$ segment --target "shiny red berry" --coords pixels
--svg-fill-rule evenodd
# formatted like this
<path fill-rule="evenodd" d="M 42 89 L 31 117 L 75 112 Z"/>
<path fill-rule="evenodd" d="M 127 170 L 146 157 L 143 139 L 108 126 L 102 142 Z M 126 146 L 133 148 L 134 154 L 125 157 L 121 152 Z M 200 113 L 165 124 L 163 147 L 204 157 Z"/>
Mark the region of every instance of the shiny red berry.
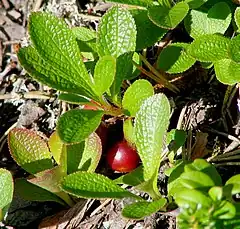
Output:
<path fill-rule="evenodd" d="M 120 172 L 129 172 L 135 169 L 138 165 L 140 160 L 139 155 L 138 155 L 136 150 L 129 145 L 126 141 L 122 141 L 117 143 L 108 151 L 107 156 L 107 161 L 112 170 Z"/>

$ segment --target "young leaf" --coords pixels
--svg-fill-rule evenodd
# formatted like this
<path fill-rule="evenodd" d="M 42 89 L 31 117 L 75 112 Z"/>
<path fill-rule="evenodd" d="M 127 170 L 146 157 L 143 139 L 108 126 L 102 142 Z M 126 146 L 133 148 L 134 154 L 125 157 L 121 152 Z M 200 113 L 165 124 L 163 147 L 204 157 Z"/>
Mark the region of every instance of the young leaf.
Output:
<path fill-rule="evenodd" d="M 24 169 L 28 172 L 32 174 L 35 174 L 41 171 L 52 168 L 53 166 L 50 153 L 47 145 L 45 141 L 40 138 L 36 133 L 30 130 L 26 129 L 14 128 L 16 129 L 11 130 L 8 136 L 8 143 L 11 154 L 15 161 Z"/>
<path fill-rule="evenodd" d="M 114 2 L 124 4 L 133 5 L 138 6 L 147 7 L 151 5 L 152 5 L 152 0 L 108 0 L 108 2 Z"/>
<path fill-rule="evenodd" d="M 132 9 L 134 10 L 130 10 L 130 12 L 135 20 L 137 32 L 136 49 L 137 50 L 141 50 L 145 48 L 149 47 L 153 45 L 163 37 L 167 32 L 167 30 L 159 27 L 154 24 L 149 18 L 148 15 L 148 11 L 143 9 Z"/>
<path fill-rule="evenodd" d="M 188 4 L 184 2 L 178 2 L 180 3 L 176 3 L 172 8 L 168 8 L 168 7 L 162 5 L 150 7 L 148 10 L 148 15 L 151 21 L 158 26 L 162 28 L 169 29 L 174 29 L 184 18 L 187 15 L 189 8 Z"/>
<path fill-rule="evenodd" d="M 226 2 L 219 2 L 213 6 L 208 12 L 205 12 L 201 10 L 191 10 L 187 17 L 185 18 L 184 22 L 186 30 L 187 30 L 191 37 L 195 38 L 195 39 L 202 35 L 207 34 L 213 34 L 217 33 L 224 34 L 231 22 L 231 10 Z"/>
<path fill-rule="evenodd" d="M 180 73 L 184 72 L 188 69 L 194 64 L 196 60 L 186 52 L 186 50 L 189 46 L 189 44 L 185 43 L 176 43 L 169 45 L 163 49 L 158 58 L 157 62 L 157 66 L 161 69 L 171 74 Z"/>
<path fill-rule="evenodd" d="M 144 182 L 143 173 L 143 168 L 144 167 L 140 166 L 134 170 L 133 171 L 121 176 L 113 181 L 117 184 L 124 184 L 132 186 L 136 186 Z"/>
<path fill-rule="evenodd" d="M 68 103 L 75 104 L 85 104 L 90 103 L 90 99 L 87 98 L 76 94 L 66 93 L 61 93 L 60 95 L 59 93 L 58 99 L 64 101 Z"/>
<path fill-rule="evenodd" d="M 127 141 L 129 143 L 132 145 L 135 145 L 135 131 L 132 120 L 130 119 L 126 119 L 123 124 L 123 129 L 124 137 Z"/>
<path fill-rule="evenodd" d="M 238 174 L 231 177 L 231 178 L 227 180 L 226 185 L 230 185 L 234 186 L 232 188 L 232 195 L 239 193 L 240 193 L 240 174 Z"/>
<path fill-rule="evenodd" d="M 122 214 L 124 217 L 132 219 L 138 219 L 138 220 L 150 215 L 158 211 L 162 208 L 163 208 L 167 201 L 165 198 L 163 198 L 152 202 L 148 202 L 144 201 L 138 202 L 128 205 L 123 209 Z"/>
<path fill-rule="evenodd" d="M 65 72 L 46 61 L 40 57 L 35 48 L 34 48 L 30 46 L 25 48 L 21 48 L 19 52 L 18 53 L 18 58 L 21 64 L 30 75 L 35 79 L 53 88 L 63 91 L 69 92 L 76 93 L 89 97 L 93 97 L 92 89 L 90 89 L 90 88 L 86 83 L 82 82 L 83 84 L 82 85 L 78 85 L 76 84 L 76 80 L 73 80 L 71 76 L 68 72 Z"/>
<path fill-rule="evenodd" d="M 240 35 L 237 36 L 232 39 L 231 40 L 229 47 L 229 55 L 232 60 L 239 63 L 240 61 Z"/>
<path fill-rule="evenodd" d="M 194 40 L 187 50 L 187 53 L 193 57 L 200 61 L 207 62 L 214 62 L 228 57 L 228 47 L 230 43 L 230 39 L 224 37 L 220 35 L 214 34 L 212 35 L 205 35 L 201 36 Z"/>
<path fill-rule="evenodd" d="M 234 19 L 236 24 L 238 28 L 238 32 L 239 32 L 240 26 L 240 7 L 237 7 L 234 14 Z"/>
<path fill-rule="evenodd" d="M 81 58 L 81 56 L 75 37 L 73 33 L 68 27 L 65 22 L 50 14 L 37 12 L 30 15 L 29 22 L 29 30 L 30 36 L 35 48 L 40 56 L 42 58 L 55 68 L 57 68 L 68 76 L 66 79 L 81 88 L 86 88 L 87 91 L 92 92 L 90 85 L 91 85 L 91 80 L 86 68 Z M 68 88 L 70 86 L 66 85 Z"/>
<path fill-rule="evenodd" d="M 215 210 L 213 214 L 213 217 L 221 219 L 232 219 L 236 214 L 236 210 L 233 204 L 226 200 L 222 201 L 218 209 Z"/>
<path fill-rule="evenodd" d="M 73 30 L 72 31 L 76 38 L 77 39 L 83 41 L 89 41 L 97 38 L 95 37 L 97 36 L 95 31 L 85 27 L 75 27 L 71 29 Z"/>
<path fill-rule="evenodd" d="M 98 48 L 98 52 L 100 56 L 110 55 L 117 59 L 117 66 L 115 79 L 111 89 L 111 93 L 113 97 L 118 94 L 123 80 L 129 76 L 132 72 L 132 56 L 135 50 L 136 46 L 136 26 L 133 18 L 129 11 L 126 10 L 119 7 L 113 7 L 103 16 L 99 25 L 97 40 Z"/>
<path fill-rule="evenodd" d="M 136 142 L 137 150 L 139 154 L 143 164 L 144 170 L 144 180 L 146 181 L 152 178 L 152 177 L 158 170 L 160 165 L 162 145 L 163 143 L 163 137 L 165 133 L 169 123 L 170 113 L 170 106 L 167 97 L 163 94 L 156 94 L 145 100 L 136 116 L 135 124 Z"/>
<path fill-rule="evenodd" d="M 129 111 L 131 116 L 135 116 L 136 114 L 139 110 L 144 100 L 146 100 L 146 99 L 154 94 L 154 90 L 151 84 L 147 80 L 141 79 L 136 81 L 125 91 L 122 102 L 123 108 Z"/>
<path fill-rule="evenodd" d="M 78 197 L 89 198 L 119 198 L 130 197 L 139 199 L 140 197 L 137 196 L 129 192 L 115 184 L 113 181 L 106 177 L 102 175 L 93 173 L 85 172 L 76 172 L 65 177 L 61 183 L 61 186 L 62 190 L 70 194 Z"/>
<path fill-rule="evenodd" d="M 82 171 L 93 172 L 95 171 L 100 160 L 102 152 L 102 147 L 101 140 L 97 134 L 96 133 L 92 133 L 86 140 L 84 149 L 81 160 L 78 166 L 78 169 Z"/>
<path fill-rule="evenodd" d="M 221 187 L 215 186 L 211 188 L 208 192 L 209 196 L 211 197 L 214 202 L 220 201 L 222 199 L 223 195 L 223 188 Z"/>
<path fill-rule="evenodd" d="M 57 134 L 56 130 L 50 137 L 48 141 L 48 145 L 50 149 L 50 151 L 54 159 L 59 166 L 60 164 L 60 160 L 62 152 L 63 146 L 64 144 L 63 143 Z"/>
<path fill-rule="evenodd" d="M 178 206 L 181 207 L 185 208 L 185 207 L 189 208 L 189 207 L 194 209 L 199 205 L 203 207 L 207 208 L 211 207 L 212 202 L 210 198 L 205 195 L 201 192 L 193 189 L 185 190 L 184 190 L 177 193 L 175 197 L 175 200 Z"/>
<path fill-rule="evenodd" d="M 6 213 L 9 206 L 12 201 L 13 195 L 13 190 L 14 188 L 13 183 L 13 179 L 11 174 L 8 170 L 0 168 L 0 194 L 1 192 L 0 199 L 0 221 L 2 221 Z"/>
<path fill-rule="evenodd" d="M 94 74 L 94 86 L 96 93 L 100 96 L 109 89 L 113 82 L 115 77 L 116 71 L 116 60 L 114 57 L 110 56 L 102 56 L 98 61 L 95 67 Z"/>
<path fill-rule="evenodd" d="M 71 110 L 67 112 L 60 117 L 58 121 L 57 128 L 57 132 L 59 136 L 64 143 L 78 143 L 86 139 L 90 134 L 96 130 L 100 123 L 103 113 L 103 111 L 83 110 L 84 109 L 79 110 L 75 109 L 77 110 Z"/>
<path fill-rule="evenodd" d="M 194 9 L 198 8 L 206 2 L 209 0 L 185 0 L 184 2 L 188 4 L 190 9 Z"/>
<path fill-rule="evenodd" d="M 222 59 L 220 60 L 215 62 L 214 64 L 214 68 L 216 75 L 217 79 L 224 84 L 231 85 L 233 85 L 240 82 L 240 64 L 239 64 L 235 62 L 230 59 Z"/>
<path fill-rule="evenodd" d="M 18 179 L 16 179 L 15 184 L 15 189 L 16 191 L 23 199 L 31 201 L 42 201 L 40 202 L 48 201 L 52 201 L 65 205 L 65 202 L 60 198 L 56 195 L 48 191 L 33 184 L 22 178 Z"/>

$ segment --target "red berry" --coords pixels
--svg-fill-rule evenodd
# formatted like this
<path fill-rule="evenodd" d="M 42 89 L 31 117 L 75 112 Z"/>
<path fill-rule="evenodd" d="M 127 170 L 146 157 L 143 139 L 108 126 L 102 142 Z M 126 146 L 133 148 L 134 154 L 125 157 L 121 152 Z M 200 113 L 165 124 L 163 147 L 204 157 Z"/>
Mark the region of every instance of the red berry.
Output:
<path fill-rule="evenodd" d="M 138 155 L 136 150 L 129 145 L 126 141 L 122 141 L 117 143 L 108 151 L 107 156 L 107 161 L 112 170 L 114 170 L 120 172 L 129 172 L 135 169 L 138 165 L 140 160 L 139 155 Z"/>

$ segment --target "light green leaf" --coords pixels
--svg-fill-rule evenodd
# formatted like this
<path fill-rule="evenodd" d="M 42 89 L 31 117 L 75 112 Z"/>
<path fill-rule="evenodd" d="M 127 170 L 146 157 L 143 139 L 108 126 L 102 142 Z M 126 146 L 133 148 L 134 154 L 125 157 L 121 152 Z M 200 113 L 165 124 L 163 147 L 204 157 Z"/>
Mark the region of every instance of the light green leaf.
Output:
<path fill-rule="evenodd" d="M 78 197 L 89 198 L 119 198 L 130 197 L 139 199 L 140 197 L 137 196 L 129 192 L 115 184 L 113 181 L 106 177 L 102 175 L 93 173 L 85 172 L 77 172 L 72 174 L 71 174 L 64 178 L 61 184 L 61 186 L 62 190 L 70 194 Z"/>
<path fill-rule="evenodd" d="M 159 168 L 160 164 L 162 147 L 163 141 L 163 137 L 168 127 L 170 115 L 170 106 L 167 97 L 163 94 L 157 94 L 152 96 L 144 101 L 139 111 L 136 116 L 135 122 L 136 144 L 138 153 L 142 161 L 144 169 L 144 180 L 146 181 L 151 179 Z"/>
<path fill-rule="evenodd" d="M 240 64 L 239 64 L 235 62 L 230 59 L 222 59 L 218 61 L 217 60 L 214 64 L 214 67 L 217 79 L 222 83 L 225 84 L 229 85 L 233 85 L 240 82 Z"/>
<path fill-rule="evenodd" d="M 134 52 L 136 45 L 136 26 L 133 18 L 130 13 L 126 10 L 119 7 L 113 7 L 103 16 L 99 25 L 98 32 L 97 41 L 99 50 L 99 55 L 102 56 L 108 55 L 112 56 L 116 58 L 128 52 Z"/>
<path fill-rule="evenodd" d="M 240 7 L 237 7 L 234 14 L 234 19 L 236 24 L 238 28 L 238 32 L 239 32 L 240 26 Z"/>
<path fill-rule="evenodd" d="M 18 164 L 24 169 L 28 172 L 32 174 L 35 174 L 39 172 L 53 167 L 53 166 L 50 153 L 47 145 L 45 141 L 34 132 L 30 130 L 26 129 L 14 128 L 16 129 L 11 130 L 8 136 L 9 146 L 10 151 L 12 156 L 17 163 Z"/>
<path fill-rule="evenodd" d="M 12 175 L 11 174 L 8 170 L 0 168 L 0 194 L 1 192 L 0 199 L 0 222 L 2 221 L 12 201 L 13 196 L 13 192 L 14 188 Z"/>
<path fill-rule="evenodd" d="M 206 2 L 209 0 L 185 0 L 184 2 L 188 4 L 190 9 L 194 9 L 198 8 Z"/>
<path fill-rule="evenodd" d="M 53 65 L 52 66 L 49 62 L 42 59 L 37 52 L 33 47 L 30 46 L 25 48 L 21 48 L 19 52 L 18 53 L 18 58 L 21 64 L 30 75 L 35 79 L 53 88 L 63 91 L 81 94 L 91 98 L 95 95 L 87 84 L 83 82 L 83 84 L 81 85 L 77 85 L 75 80 L 72 79 L 68 72 L 67 73 L 58 68 Z"/>
<path fill-rule="evenodd" d="M 123 129 L 124 137 L 127 141 L 129 143 L 132 145 L 135 145 L 135 140 L 136 142 L 135 135 L 135 129 L 133 125 L 132 119 L 130 118 L 128 119 L 126 119 L 123 124 Z"/>
<path fill-rule="evenodd" d="M 67 76 L 65 80 L 69 81 L 76 85 L 77 87 L 86 89 L 87 91 L 91 92 L 91 80 L 86 69 L 81 57 L 77 42 L 73 33 L 68 27 L 64 21 L 52 15 L 47 13 L 38 12 L 30 14 L 29 23 L 29 30 L 30 36 L 35 48 L 42 59 L 44 59 L 50 65 L 62 72 Z M 56 80 L 58 84 L 62 84 L 58 80 Z"/>
<path fill-rule="evenodd" d="M 210 198 L 205 195 L 200 191 L 199 191 L 192 189 L 186 190 L 184 190 L 177 193 L 175 197 L 175 200 L 178 206 L 180 207 L 187 208 L 185 207 L 189 208 L 189 207 L 194 209 L 199 205 L 206 208 L 211 207 L 212 202 Z"/>
<path fill-rule="evenodd" d="M 95 37 L 97 36 L 95 31 L 85 27 L 75 27 L 71 29 L 73 30 L 72 31 L 76 38 L 77 39 L 83 41 L 89 41 L 97 38 Z"/>
<path fill-rule="evenodd" d="M 50 149 L 52 155 L 57 164 L 60 165 L 60 160 L 62 152 L 63 146 L 64 144 L 63 143 L 57 134 L 56 130 L 50 137 L 48 141 L 48 145 Z"/>
<path fill-rule="evenodd" d="M 129 111 L 131 116 L 135 116 L 136 114 L 139 110 L 142 104 L 146 99 L 154 94 L 154 90 L 153 87 L 149 81 L 142 79 L 135 81 L 126 91 L 124 94 L 122 102 L 123 108 Z"/>
<path fill-rule="evenodd" d="M 172 8 L 165 7 L 167 6 L 162 6 L 162 5 L 150 7 L 148 10 L 148 15 L 151 21 L 158 26 L 162 28 L 169 29 L 174 29 L 184 18 L 187 15 L 189 8 L 188 4 L 184 2 L 178 2 L 180 3 L 176 3 Z"/>
<path fill-rule="evenodd" d="M 149 47 L 153 45 L 163 37 L 167 32 L 167 30 L 159 27 L 154 24 L 149 18 L 148 15 L 148 11 L 143 9 L 132 9 L 134 10 L 130 10 L 130 12 L 135 20 L 137 32 L 136 49 L 137 50 L 141 50 L 145 48 Z"/>
<path fill-rule="evenodd" d="M 193 57 L 200 61 L 207 62 L 214 62 L 228 57 L 228 47 L 230 43 L 230 39 L 224 37 L 220 35 L 216 35 L 214 34 L 212 35 L 205 35 L 201 36 L 194 40 L 187 50 L 187 53 Z"/>
<path fill-rule="evenodd" d="M 230 185 L 234 186 L 232 188 L 232 195 L 239 193 L 240 193 L 240 174 L 238 174 L 231 177 L 231 178 L 227 180 L 226 185 Z"/>
<path fill-rule="evenodd" d="M 143 173 L 143 168 L 144 167 L 140 166 L 134 170 L 133 171 L 121 176 L 113 181 L 117 184 L 124 184 L 132 186 L 136 186 L 144 182 Z"/>
<path fill-rule="evenodd" d="M 223 188 L 221 187 L 215 186 L 211 188 L 208 192 L 209 196 L 211 197 L 214 202 L 220 201 L 222 199 L 223 195 Z"/>
<path fill-rule="evenodd" d="M 206 12 L 202 10 L 191 10 L 187 17 L 185 18 L 184 22 L 186 30 L 187 30 L 191 37 L 196 38 L 197 38 L 202 35 L 207 34 L 213 34 L 217 33 L 224 34 L 231 22 L 231 10 L 226 2 L 219 2 L 213 6 L 208 12 Z"/>
<path fill-rule="evenodd" d="M 113 82 L 115 77 L 116 71 L 116 60 L 114 57 L 110 56 L 102 56 L 98 61 L 95 67 L 94 74 L 94 86 L 96 93 L 100 96 L 109 89 Z"/>
<path fill-rule="evenodd" d="M 138 6 L 147 7 L 151 5 L 152 5 L 152 0 L 106 0 L 109 2 L 114 2 L 123 4 L 134 5 Z"/>
<path fill-rule="evenodd" d="M 122 214 L 124 217 L 132 219 L 143 219 L 143 218 L 152 214 L 158 211 L 163 208 L 167 201 L 165 198 L 163 198 L 152 202 L 148 202 L 144 201 L 138 202 L 128 205 L 123 209 Z"/>
<path fill-rule="evenodd" d="M 186 52 L 186 50 L 190 45 L 186 43 L 175 43 L 169 45 L 161 51 L 157 61 L 157 66 L 161 69 L 171 74 L 180 73 L 184 72 L 188 69 L 194 64 L 196 60 Z"/>
<path fill-rule="evenodd" d="M 72 104 L 85 104 L 90 103 L 90 99 L 87 98 L 80 95 L 68 93 L 61 93 L 60 95 L 59 93 L 58 99 Z"/>
<path fill-rule="evenodd" d="M 240 35 L 237 36 L 232 39 L 231 40 L 229 47 L 229 55 L 232 60 L 239 63 L 240 61 Z"/>
<path fill-rule="evenodd" d="M 39 201 L 43 202 L 48 201 L 52 201 L 65 205 L 65 202 L 56 195 L 48 191 L 33 184 L 22 178 L 18 179 L 16 179 L 15 184 L 15 189 L 16 191 L 23 199 L 31 201 Z"/>
<path fill-rule="evenodd" d="M 96 169 L 100 160 L 102 152 L 102 147 L 101 140 L 97 134 L 96 133 L 92 133 L 86 140 L 84 149 L 81 160 L 79 164 L 78 169 L 82 171 L 94 172 Z"/>
<path fill-rule="evenodd" d="M 213 217 L 215 217 L 219 219 L 232 219 L 236 214 L 236 210 L 233 204 L 226 200 L 225 200 L 223 201 L 222 201 L 220 206 L 219 207 L 221 208 L 216 209 L 213 214 Z"/>
<path fill-rule="evenodd" d="M 103 111 L 86 110 L 82 109 L 78 110 L 77 109 L 75 110 L 71 110 L 65 113 L 59 118 L 57 126 L 57 132 L 59 136 L 64 143 L 78 143 L 86 139 L 90 134 L 96 130 L 99 125 L 100 124 L 103 113 Z"/>

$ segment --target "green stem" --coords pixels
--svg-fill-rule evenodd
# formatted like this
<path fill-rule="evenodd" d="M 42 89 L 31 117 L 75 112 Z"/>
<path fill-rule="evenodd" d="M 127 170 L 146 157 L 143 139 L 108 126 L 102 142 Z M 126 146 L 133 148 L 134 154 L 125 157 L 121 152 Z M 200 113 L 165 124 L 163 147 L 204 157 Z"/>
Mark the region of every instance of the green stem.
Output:
<path fill-rule="evenodd" d="M 56 193 L 57 197 L 58 196 L 63 200 L 71 207 L 73 207 L 75 204 L 71 198 L 67 193 L 63 192 Z"/>

